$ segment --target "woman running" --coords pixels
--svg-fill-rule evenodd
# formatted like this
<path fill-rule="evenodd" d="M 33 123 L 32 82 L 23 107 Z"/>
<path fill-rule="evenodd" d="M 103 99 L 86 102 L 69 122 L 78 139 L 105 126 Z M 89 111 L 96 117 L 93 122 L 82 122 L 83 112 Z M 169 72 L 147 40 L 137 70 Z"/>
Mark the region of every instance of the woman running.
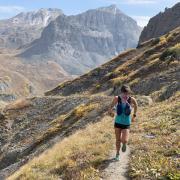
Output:
<path fill-rule="evenodd" d="M 131 123 L 131 122 L 135 121 L 137 111 L 137 107 L 138 107 L 136 99 L 133 97 L 131 97 L 131 90 L 129 86 L 125 85 L 124 84 L 121 88 L 121 92 L 119 96 L 115 96 L 109 109 L 109 113 L 112 117 L 113 115 L 113 110 L 115 106 L 116 112 L 114 127 L 115 128 L 116 144 L 116 155 L 115 159 L 118 160 L 119 160 L 119 155 L 121 144 L 122 142 L 122 152 L 124 152 L 126 151 L 126 147 L 129 137 L 129 131 Z M 131 111 L 133 106 L 134 110 L 132 117 L 132 121 L 131 119 L 131 115 L 132 113 Z"/>

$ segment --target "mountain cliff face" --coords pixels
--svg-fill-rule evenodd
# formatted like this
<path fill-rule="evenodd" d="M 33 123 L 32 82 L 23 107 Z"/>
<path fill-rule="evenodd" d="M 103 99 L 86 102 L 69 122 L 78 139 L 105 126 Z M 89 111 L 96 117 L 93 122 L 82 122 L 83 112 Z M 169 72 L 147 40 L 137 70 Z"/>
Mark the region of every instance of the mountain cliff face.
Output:
<path fill-rule="evenodd" d="M 133 19 L 127 16 L 120 11 L 116 6 L 112 5 L 112 6 L 88 11 L 84 13 L 74 16 L 59 16 L 56 20 L 52 22 L 46 27 L 42 33 L 41 38 L 36 40 L 29 45 L 26 50 L 19 56 L 25 58 L 27 62 L 34 61 L 47 61 L 48 59 L 52 59 L 60 64 L 64 69 L 66 71 L 71 74 L 81 74 L 103 63 L 107 59 L 112 57 L 116 55 L 120 52 L 128 48 L 135 47 L 137 43 L 141 30 L 141 29 Z"/>
<path fill-rule="evenodd" d="M 139 42 L 140 43 L 141 43 L 148 40 L 152 38 L 155 38 L 163 35 L 174 29 L 179 26 L 180 26 L 180 3 L 178 3 L 171 8 L 167 8 L 166 7 L 165 12 L 162 13 L 162 12 L 158 14 L 152 18 L 150 20 L 148 24 L 143 30 L 140 37 Z"/>
<path fill-rule="evenodd" d="M 16 48 L 16 49 L 26 44 L 27 44 L 40 37 L 42 31 L 44 27 L 45 27 L 53 20 L 58 16 L 62 14 L 63 14 L 61 10 L 57 9 L 41 9 L 37 11 L 36 11 L 21 13 L 9 19 L 0 21 L 0 47 L 11 48 Z"/>

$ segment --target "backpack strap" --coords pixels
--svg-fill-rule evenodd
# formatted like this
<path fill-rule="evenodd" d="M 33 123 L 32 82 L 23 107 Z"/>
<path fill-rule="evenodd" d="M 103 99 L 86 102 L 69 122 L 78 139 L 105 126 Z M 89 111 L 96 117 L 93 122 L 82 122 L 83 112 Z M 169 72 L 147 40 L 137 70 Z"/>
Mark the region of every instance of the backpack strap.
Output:
<path fill-rule="evenodd" d="M 121 98 L 122 97 L 118 96 L 118 104 L 121 104 L 122 100 L 121 102 Z"/>
<path fill-rule="evenodd" d="M 127 101 L 130 105 L 131 103 L 131 97 L 130 95 Z"/>

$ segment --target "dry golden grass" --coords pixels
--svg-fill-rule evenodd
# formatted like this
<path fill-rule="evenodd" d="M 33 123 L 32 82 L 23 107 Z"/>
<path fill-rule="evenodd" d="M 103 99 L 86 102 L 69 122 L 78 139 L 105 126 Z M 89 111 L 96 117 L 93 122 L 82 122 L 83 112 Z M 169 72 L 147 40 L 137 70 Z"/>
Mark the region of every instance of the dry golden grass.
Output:
<path fill-rule="evenodd" d="M 51 138 L 55 136 L 60 132 L 64 130 L 67 130 L 69 126 L 73 125 L 74 124 L 79 121 L 82 117 L 87 117 L 90 112 L 91 114 L 91 111 L 96 110 L 99 108 L 99 104 L 97 103 L 90 103 L 88 104 L 82 104 L 78 106 L 74 109 L 73 110 L 68 112 L 67 114 L 63 114 L 58 117 L 52 121 L 51 121 L 50 125 L 51 125 L 47 130 L 43 132 L 38 136 L 37 135 L 36 140 L 33 140 L 32 145 L 34 148 L 42 143 L 47 141 Z"/>
<path fill-rule="evenodd" d="M 121 86 L 123 82 L 127 80 L 128 78 L 128 76 L 124 75 L 126 76 L 122 76 L 112 79 L 111 82 L 114 86 Z"/>
<path fill-rule="evenodd" d="M 79 118 L 85 116 L 86 114 L 94 109 L 98 108 L 99 106 L 99 104 L 97 103 L 92 103 L 88 104 L 82 104 L 75 108 L 74 112 L 73 112 L 76 117 Z"/>
<path fill-rule="evenodd" d="M 129 85 L 132 86 L 138 84 L 138 82 L 142 79 L 138 78 L 133 79 L 135 80 L 130 81 Z"/>
<path fill-rule="evenodd" d="M 131 157 L 131 164 L 130 175 L 135 179 L 156 179 L 160 178 L 165 179 L 172 179 L 176 180 L 180 179 L 179 168 L 179 160 L 180 150 L 179 152 L 180 146 L 179 142 L 180 128 L 179 130 L 180 125 L 179 121 L 180 107 L 180 101 L 178 102 L 179 97 L 180 99 L 180 93 L 177 93 L 174 98 L 160 103 L 155 104 L 151 107 L 141 109 L 141 114 L 139 118 L 138 124 L 134 125 L 132 132 L 133 137 L 131 141 L 133 145 L 133 149 Z"/>
<path fill-rule="evenodd" d="M 180 93 L 178 93 L 167 101 L 156 103 L 147 107 L 141 108 L 139 111 L 138 121 L 134 123 L 131 129 L 131 135 L 130 142 L 132 151 L 130 163 L 130 169 L 129 174 L 134 179 L 156 179 L 161 178 L 178 180 L 180 176 L 178 172 L 179 164 L 178 166 L 180 152 L 179 151 L 180 146 L 178 137 L 180 132 L 179 126 L 180 102 L 177 101 L 180 97 Z M 88 127 L 83 130 L 79 130 L 79 131 L 58 143 L 51 149 L 50 149 L 28 163 L 10 177 L 7 179 L 12 180 L 24 179 L 25 180 L 48 179 L 52 180 L 61 178 L 64 179 L 99 179 L 100 172 L 99 171 L 99 166 L 108 156 L 113 147 L 114 139 L 114 135 L 112 123 L 112 118 L 106 117 L 97 123 L 88 125 Z M 96 104 L 91 104 L 87 105 L 79 105 L 72 113 L 78 117 L 86 116 L 85 112 L 91 111 L 99 105 Z M 62 115 L 52 123 L 56 123 L 65 120 L 68 115 Z"/>
<path fill-rule="evenodd" d="M 162 45 L 167 43 L 167 39 L 165 35 L 161 37 L 160 36 L 160 40 L 159 45 Z"/>
<path fill-rule="evenodd" d="M 174 53 L 180 60 L 180 43 L 177 43 L 176 45 L 171 48 L 170 49 L 171 52 Z"/>
<path fill-rule="evenodd" d="M 9 176 L 8 180 L 16 180 L 20 179 L 31 180 L 46 180 L 44 179 L 52 180 L 60 178 L 65 179 L 73 179 L 77 180 L 84 179 L 99 179 L 99 172 L 98 167 L 101 162 L 107 158 L 112 147 L 113 139 L 114 135 L 113 132 L 112 119 L 108 117 L 104 117 L 100 122 L 94 124 L 90 124 L 86 129 L 78 131 L 78 132 L 56 144 L 52 149 L 50 149 L 39 156 L 39 157 L 35 158 L 10 177 Z"/>

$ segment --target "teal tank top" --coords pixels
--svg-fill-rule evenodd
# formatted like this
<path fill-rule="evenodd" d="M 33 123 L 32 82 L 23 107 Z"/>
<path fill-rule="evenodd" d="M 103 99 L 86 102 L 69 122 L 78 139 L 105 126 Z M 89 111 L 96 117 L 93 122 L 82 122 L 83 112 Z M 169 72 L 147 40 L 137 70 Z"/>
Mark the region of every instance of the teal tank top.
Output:
<path fill-rule="evenodd" d="M 124 125 L 130 125 L 131 123 L 131 116 L 130 115 L 128 116 L 123 113 L 121 115 L 117 115 L 116 113 L 115 119 L 115 123 L 121 124 Z M 123 112 L 124 110 L 126 105 L 127 104 L 123 103 L 122 104 Z M 117 109 L 117 106 L 116 107 Z"/>

